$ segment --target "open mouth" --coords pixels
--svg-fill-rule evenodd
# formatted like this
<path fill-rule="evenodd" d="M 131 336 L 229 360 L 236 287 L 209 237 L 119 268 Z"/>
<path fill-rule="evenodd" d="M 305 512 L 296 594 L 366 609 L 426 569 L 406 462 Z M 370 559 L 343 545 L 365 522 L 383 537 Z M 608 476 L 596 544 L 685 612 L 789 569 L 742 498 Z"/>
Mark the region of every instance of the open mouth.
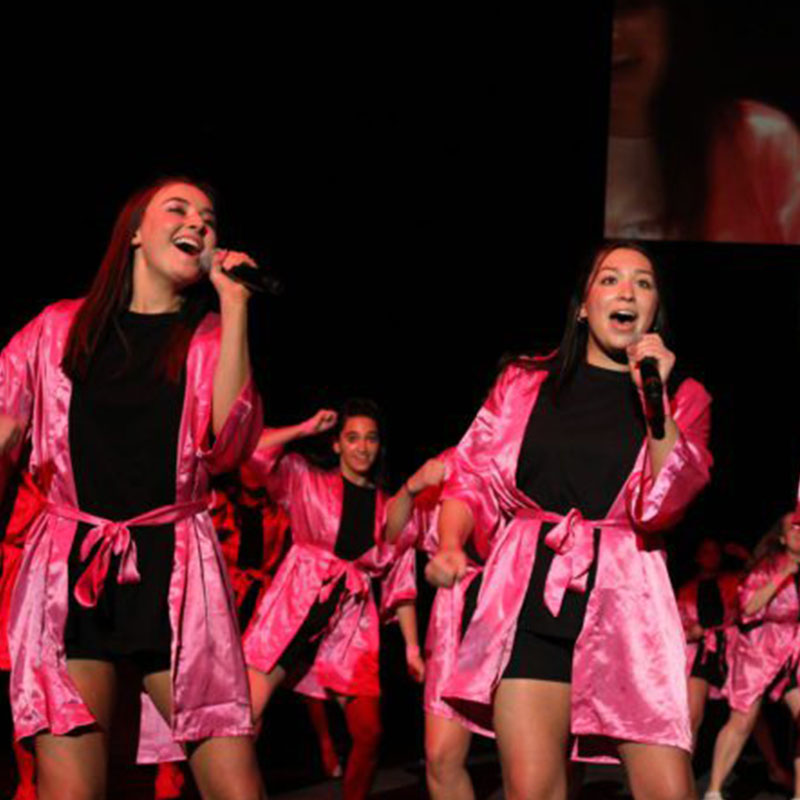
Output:
<path fill-rule="evenodd" d="M 638 317 L 635 311 L 622 310 L 618 310 L 610 313 L 610 318 L 616 327 L 620 327 L 626 329 L 632 328 L 635 324 Z"/>
<path fill-rule="evenodd" d="M 187 254 L 192 256 L 196 256 L 201 252 L 203 248 L 201 244 L 193 238 L 180 236 L 173 241 L 173 243 L 178 249 Z"/>

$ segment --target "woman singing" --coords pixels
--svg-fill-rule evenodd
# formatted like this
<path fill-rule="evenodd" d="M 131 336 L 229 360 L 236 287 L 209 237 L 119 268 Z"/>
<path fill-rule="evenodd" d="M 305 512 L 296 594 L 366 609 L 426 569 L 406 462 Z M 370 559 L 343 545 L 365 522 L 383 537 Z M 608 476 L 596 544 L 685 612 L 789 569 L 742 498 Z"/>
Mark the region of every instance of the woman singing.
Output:
<path fill-rule="evenodd" d="M 573 736 L 573 759 L 589 760 L 623 759 L 636 798 L 688 798 L 694 796 L 689 759 L 691 744 L 681 625 L 666 568 L 661 531 L 673 524 L 708 479 L 711 458 L 707 448 L 711 401 L 702 386 L 690 378 L 678 383 L 673 374 L 675 358 L 660 338 L 665 322 L 655 265 L 637 245 L 613 244 L 601 248 L 578 283 L 569 308 L 565 334 L 557 354 L 543 359 L 522 358 L 506 367 L 457 449 L 452 474 L 445 486 L 439 526 L 440 548 L 426 572 L 435 585 L 450 586 L 465 574 L 467 559 L 462 545 L 470 535 L 489 550 L 476 610 L 462 641 L 457 663 L 442 694 L 463 713 L 495 728 L 508 798 L 553 798 L 566 796 L 568 750 Z M 664 386 L 662 438 L 651 432 L 642 409 L 640 364 L 644 358 L 654 358 Z"/>
<path fill-rule="evenodd" d="M 796 723 L 800 717 L 800 692 L 797 679 L 800 627 L 800 593 L 798 589 L 800 557 L 800 521 L 788 513 L 777 522 L 755 549 L 756 563 L 745 579 L 740 590 L 741 624 L 730 657 L 730 671 L 723 692 L 729 703 L 731 711 L 728 721 L 718 734 L 715 746 L 710 783 L 705 797 L 709 800 L 721 798 L 722 785 L 736 762 L 757 720 L 762 700 L 765 694 L 774 700 L 784 699 Z M 800 759 L 795 752 L 795 796 L 800 795 Z"/>
<path fill-rule="evenodd" d="M 379 645 L 379 616 L 372 593 L 371 578 L 384 578 L 381 605 L 383 613 L 396 610 L 406 644 L 408 668 L 419 681 L 425 671 L 419 652 L 413 600 L 415 593 L 412 549 L 397 561 L 395 548 L 381 540 L 388 525 L 393 535 L 404 527 L 410 515 L 405 503 L 393 503 L 377 484 L 381 450 L 380 414 L 374 402 L 351 399 L 340 414 L 324 409 L 299 425 L 265 431 L 247 468 L 258 471 L 271 497 L 288 510 L 294 542 L 258 608 L 244 637 L 245 658 L 248 665 L 255 720 L 259 720 L 274 690 L 289 675 L 296 691 L 312 697 L 337 699 L 342 707 L 353 743 L 344 774 L 344 797 L 348 800 L 366 798 L 376 769 L 380 728 L 378 657 Z M 282 446 L 294 440 L 335 429 L 334 450 L 339 462 L 336 469 L 319 469 L 297 453 L 285 453 Z"/>
<path fill-rule="evenodd" d="M 86 298 L 50 305 L 13 338 L 0 357 L 0 431 L 9 444 L 20 433 L 31 440 L 30 469 L 45 505 L 28 535 L 10 610 L 11 696 L 17 738 L 35 737 L 39 798 L 98 797 L 105 793 L 109 727 L 117 688 L 116 664 L 124 659 L 139 668 L 145 693 L 139 743 L 139 761 L 173 760 L 186 754 L 204 798 L 264 797 L 251 740 L 252 725 L 246 676 L 224 563 L 207 508 L 209 475 L 231 469 L 254 448 L 261 428 L 261 405 L 251 378 L 246 333 L 248 291 L 224 275 L 222 267 L 248 259 L 244 254 L 218 253 L 214 205 L 207 189 L 184 179 L 166 179 L 131 196 L 118 217 L 102 264 Z M 221 314 L 207 313 L 214 287 Z M 202 260 L 213 260 L 209 283 L 203 279 Z"/>

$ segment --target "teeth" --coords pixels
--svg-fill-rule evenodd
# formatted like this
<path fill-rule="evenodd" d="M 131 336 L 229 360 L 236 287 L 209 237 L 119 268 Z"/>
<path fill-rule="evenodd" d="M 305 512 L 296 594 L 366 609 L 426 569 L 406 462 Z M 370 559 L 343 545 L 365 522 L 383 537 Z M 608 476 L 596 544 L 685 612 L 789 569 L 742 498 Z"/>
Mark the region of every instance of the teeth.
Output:
<path fill-rule="evenodd" d="M 202 247 L 193 239 L 186 237 L 179 237 L 173 241 L 175 246 L 187 253 L 191 255 L 195 255 L 201 251 Z"/>

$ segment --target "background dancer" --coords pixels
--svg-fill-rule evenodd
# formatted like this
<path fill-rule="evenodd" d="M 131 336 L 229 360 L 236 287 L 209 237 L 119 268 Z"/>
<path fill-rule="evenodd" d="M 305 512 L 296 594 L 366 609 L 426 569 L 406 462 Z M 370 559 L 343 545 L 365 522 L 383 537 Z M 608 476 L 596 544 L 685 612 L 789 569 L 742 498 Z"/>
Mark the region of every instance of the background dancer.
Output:
<path fill-rule="evenodd" d="M 15 336 L 0 356 L 0 413 L 12 417 L 31 442 L 30 471 L 46 502 L 27 539 L 10 611 L 11 697 L 17 737 L 35 737 L 39 798 L 98 796 L 105 794 L 108 735 L 117 685 L 115 664 L 131 661 L 141 673 L 144 690 L 139 758 L 148 762 L 182 758 L 184 742 L 200 792 L 213 797 L 264 796 L 251 739 L 252 727 L 244 666 L 221 554 L 206 507 L 209 475 L 232 469 L 254 447 L 262 425 L 260 402 L 251 378 L 246 334 L 248 291 L 224 275 L 221 267 L 251 260 L 243 254 L 218 252 L 214 206 L 208 190 L 185 179 L 166 179 L 133 195 L 119 214 L 100 269 L 85 299 L 52 304 Z M 200 258 L 214 258 L 208 282 Z M 207 313 L 217 294 L 221 316 Z"/>
<path fill-rule="evenodd" d="M 494 738 L 493 732 L 466 719 L 442 699 L 441 692 L 455 663 L 457 649 L 476 602 L 483 560 L 475 551 L 470 541 L 465 545 L 469 556 L 464 578 L 450 588 L 440 588 L 436 593 L 431 610 L 426 636 L 424 657 L 426 670 L 423 703 L 425 714 L 425 747 L 426 777 L 429 793 L 434 800 L 473 800 L 475 793 L 466 764 L 473 732 Z M 453 453 L 452 449 L 430 460 L 406 482 L 397 497 L 399 502 L 414 503 L 414 525 L 408 525 L 396 541 L 400 552 L 411 546 L 433 557 L 439 549 L 438 522 L 442 484 Z"/>
<path fill-rule="evenodd" d="M 411 549 L 399 561 L 394 547 L 380 541 L 390 510 L 388 497 L 379 485 L 382 443 L 379 409 L 369 400 L 349 400 L 340 414 L 324 409 L 299 425 L 265 431 L 248 468 L 258 471 L 269 493 L 290 515 L 293 544 L 267 593 L 263 598 L 244 637 L 245 656 L 249 667 L 254 716 L 259 721 L 274 690 L 290 675 L 296 692 L 323 699 L 335 698 L 342 707 L 353 744 L 344 772 L 344 796 L 349 800 L 367 797 L 374 775 L 381 732 L 378 670 L 379 620 L 371 585 L 372 578 L 384 578 L 380 609 L 385 618 L 395 609 L 405 641 L 409 671 L 420 681 L 425 671 L 419 652 L 413 599 L 415 595 L 413 557 Z M 314 467 L 300 454 L 284 452 L 283 446 L 292 441 L 336 429 L 333 447 L 339 467 L 329 470 Z"/>
<path fill-rule="evenodd" d="M 706 800 L 719 800 L 725 780 L 735 764 L 756 722 L 764 695 L 775 701 L 782 698 L 789 708 L 796 725 L 800 717 L 800 692 L 797 680 L 798 643 L 800 611 L 800 597 L 798 593 L 798 566 L 800 562 L 800 520 L 795 521 L 791 512 L 783 516 L 764 537 L 753 552 L 756 562 L 740 588 L 741 623 L 730 657 L 730 670 L 723 692 L 729 703 L 731 711 L 729 719 L 717 736 L 708 791 L 705 796 Z M 794 763 L 795 796 L 800 795 L 800 759 L 796 748 Z"/>
<path fill-rule="evenodd" d="M 446 484 L 440 522 L 440 549 L 426 572 L 437 585 L 450 585 L 466 573 L 465 539 L 490 542 L 477 608 L 460 646 L 458 661 L 443 696 L 464 713 L 495 727 L 508 798 L 565 796 L 568 748 L 574 735 L 574 758 L 590 759 L 622 758 L 636 798 L 687 798 L 694 795 L 689 756 L 691 746 L 682 629 L 666 568 L 660 532 L 674 524 L 709 477 L 709 396 L 696 381 L 674 377 L 675 357 L 660 338 L 666 323 L 655 264 L 638 245 L 613 244 L 600 248 L 578 283 L 568 310 L 567 325 L 558 353 L 546 359 L 519 358 L 504 371 L 456 451 L 453 474 Z M 640 366 L 643 358 L 655 358 L 663 387 L 664 436 L 656 439 L 642 410 Z"/>

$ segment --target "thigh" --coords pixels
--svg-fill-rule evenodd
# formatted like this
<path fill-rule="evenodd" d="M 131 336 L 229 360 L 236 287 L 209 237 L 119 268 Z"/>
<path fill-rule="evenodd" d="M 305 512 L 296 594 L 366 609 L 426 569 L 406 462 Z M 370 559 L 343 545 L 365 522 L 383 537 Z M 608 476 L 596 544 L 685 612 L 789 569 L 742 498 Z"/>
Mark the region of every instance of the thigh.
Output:
<path fill-rule="evenodd" d="M 430 761 L 446 761 L 450 763 L 465 764 L 468 754 L 472 735 L 470 731 L 458 722 L 430 713 L 425 713 L 425 748 L 426 758 Z"/>
<path fill-rule="evenodd" d="M 188 748 L 190 752 L 189 761 L 193 776 L 203 798 L 267 798 L 262 784 L 252 737 L 240 736 L 231 737 L 212 737 Z"/>
<path fill-rule="evenodd" d="M 336 700 L 343 709 L 344 714 L 349 734 L 354 740 L 361 741 L 377 742 L 381 734 L 380 697 L 363 696 L 347 697 L 337 696 Z"/>
<path fill-rule="evenodd" d="M 517 678 L 501 680 L 494 699 L 494 724 L 505 784 L 515 788 L 515 794 L 523 796 L 557 796 L 566 791 L 566 768 L 570 727 L 571 685 L 566 683 Z"/>
<path fill-rule="evenodd" d="M 67 670 L 83 700 L 97 721 L 96 725 L 68 735 L 38 734 L 35 739 L 38 796 L 43 800 L 68 796 L 101 797 L 105 794 L 108 753 L 108 733 L 113 712 L 116 689 L 116 675 L 114 666 L 107 662 L 79 659 L 67 661 Z"/>
<path fill-rule="evenodd" d="M 696 797 L 689 753 L 676 747 L 660 745 L 626 742 L 619 745 L 619 755 L 625 766 L 634 798 L 645 800 L 688 800 Z"/>

